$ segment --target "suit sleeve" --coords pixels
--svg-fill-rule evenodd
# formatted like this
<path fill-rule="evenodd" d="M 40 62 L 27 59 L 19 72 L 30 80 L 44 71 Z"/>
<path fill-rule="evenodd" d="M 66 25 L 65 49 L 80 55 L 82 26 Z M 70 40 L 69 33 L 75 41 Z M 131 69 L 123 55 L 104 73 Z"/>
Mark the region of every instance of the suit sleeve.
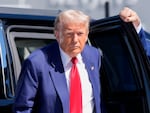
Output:
<path fill-rule="evenodd" d="M 150 57 L 150 34 L 146 32 L 142 27 L 139 33 L 139 36 L 145 51 L 146 51 L 147 56 Z"/>
<path fill-rule="evenodd" d="M 15 100 L 13 108 L 13 112 L 16 113 L 31 113 L 33 105 L 34 105 L 34 99 L 36 94 L 38 83 L 36 71 L 34 68 L 36 66 L 33 66 L 32 62 L 29 61 L 31 60 L 26 60 L 24 63 L 19 79 L 17 83 L 17 85 L 15 95 Z"/>

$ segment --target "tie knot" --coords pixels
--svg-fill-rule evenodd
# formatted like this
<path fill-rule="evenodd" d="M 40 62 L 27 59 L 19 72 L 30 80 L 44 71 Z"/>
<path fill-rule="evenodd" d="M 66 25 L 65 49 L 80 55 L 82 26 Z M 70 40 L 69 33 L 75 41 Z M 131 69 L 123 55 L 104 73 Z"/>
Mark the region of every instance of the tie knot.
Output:
<path fill-rule="evenodd" d="M 71 60 L 73 64 L 76 64 L 78 61 L 79 60 L 75 57 L 74 56 Z"/>

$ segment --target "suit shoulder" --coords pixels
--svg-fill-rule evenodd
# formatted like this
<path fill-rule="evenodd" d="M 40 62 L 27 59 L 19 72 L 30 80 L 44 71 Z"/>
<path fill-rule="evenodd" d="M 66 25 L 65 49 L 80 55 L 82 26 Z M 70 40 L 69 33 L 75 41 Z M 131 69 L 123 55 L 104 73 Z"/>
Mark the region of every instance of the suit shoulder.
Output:
<path fill-rule="evenodd" d="M 97 54 L 97 51 L 100 55 L 101 57 L 102 53 L 101 49 L 94 47 L 95 46 L 86 45 L 85 47 L 85 51 L 87 51 L 91 53 L 95 53 L 96 52 Z"/>

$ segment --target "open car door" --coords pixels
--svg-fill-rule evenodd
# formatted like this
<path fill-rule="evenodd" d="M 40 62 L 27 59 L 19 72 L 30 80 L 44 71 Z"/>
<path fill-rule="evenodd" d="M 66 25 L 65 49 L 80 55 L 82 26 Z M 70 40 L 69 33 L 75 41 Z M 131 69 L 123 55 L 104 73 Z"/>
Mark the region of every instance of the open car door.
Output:
<path fill-rule="evenodd" d="M 103 102 L 106 108 L 106 112 L 109 113 L 150 113 L 150 76 L 149 61 L 143 48 L 140 39 L 137 34 L 136 31 L 131 23 L 126 23 L 121 20 L 119 16 L 116 16 L 108 18 L 91 22 L 90 32 L 89 37 L 89 44 L 96 47 L 97 49 L 98 47 L 101 53 L 102 51 L 102 66 L 100 71 L 101 75 L 102 96 L 104 101 L 105 102 Z"/>

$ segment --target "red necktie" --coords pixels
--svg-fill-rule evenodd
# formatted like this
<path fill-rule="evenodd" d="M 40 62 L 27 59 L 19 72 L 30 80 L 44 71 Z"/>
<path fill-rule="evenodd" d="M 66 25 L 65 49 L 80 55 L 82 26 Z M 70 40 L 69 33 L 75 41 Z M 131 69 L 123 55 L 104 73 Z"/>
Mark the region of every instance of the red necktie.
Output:
<path fill-rule="evenodd" d="M 75 57 L 71 60 L 72 62 L 72 66 L 70 74 L 70 113 L 82 113 L 82 94 L 81 87 L 80 78 L 77 68 L 76 64 L 77 62 L 77 58 Z"/>

